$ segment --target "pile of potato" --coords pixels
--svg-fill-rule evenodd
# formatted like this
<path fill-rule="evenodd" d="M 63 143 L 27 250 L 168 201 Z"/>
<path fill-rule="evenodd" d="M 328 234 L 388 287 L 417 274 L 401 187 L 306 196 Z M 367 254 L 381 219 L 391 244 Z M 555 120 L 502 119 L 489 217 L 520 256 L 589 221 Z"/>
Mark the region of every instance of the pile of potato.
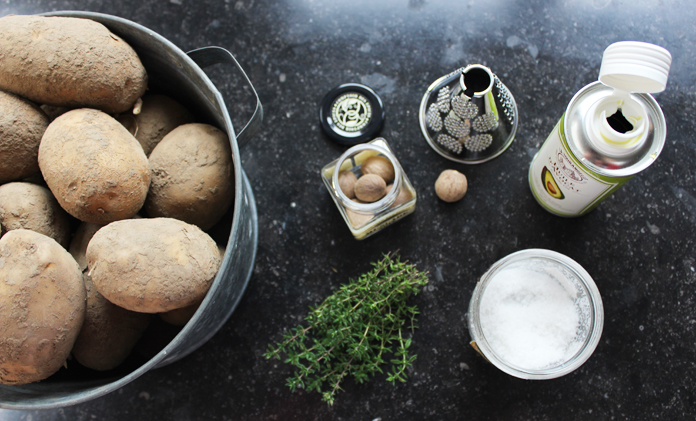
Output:
<path fill-rule="evenodd" d="M 58 371 L 71 356 L 84 366 L 96 370 L 111 370 L 124 361 L 143 334 L 153 313 L 176 324 L 184 324 L 205 296 L 222 262 L 221 250 L 207 232 L 233 206 L 232 154 L 227 134 L 214 127 L 196 122 L 187 109 L 168 96 L 147 93 L 148 75 L 136 52 L 123 40 L 95 21 L 63 17 L 8 16 L 0 18 L 0 237 L 0 384 L 18 385 L 43 380 Z"/>

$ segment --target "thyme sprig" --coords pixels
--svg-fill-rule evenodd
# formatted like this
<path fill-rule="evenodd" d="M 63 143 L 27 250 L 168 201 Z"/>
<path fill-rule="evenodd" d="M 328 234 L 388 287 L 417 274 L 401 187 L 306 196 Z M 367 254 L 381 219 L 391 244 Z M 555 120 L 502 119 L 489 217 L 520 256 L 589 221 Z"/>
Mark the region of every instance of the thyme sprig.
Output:
<path fill-rule="evenodd" d="M 401 262 L 398 255 L 385 254 L 380 261 L 372 263 L 373 269 L 341 287 L 316 308 L 311 308 L 305 319 L 306 326 L 300 325 L 288 331 L 283 337 L 283 341 L 271 346 L 265 354 L 266 359 L 281 358 L 281 354 L 286 356 L 285 362 L 296 367 L 295 374 L 287 379 L 287 384 L 293 392 L 298 388 L 321 393 L 323 400 L 332 405 L 344 379 L 351 376 L 360 384 L 382 371 L 381 367 L 388 357 L 392 365 L 386 380 L 394 384 L 407 381 L 406 371 L 417 357 L 408 353 L 412 340 L 404 335 L 404 329 L 416 330 L 415 320 L 419 313 L 417 307 L 407 305 L 407 298 L 418 293 L 422 287 L 428 283 L 427 273 L 418 271 L 415 267 L 407 262 Z"/>

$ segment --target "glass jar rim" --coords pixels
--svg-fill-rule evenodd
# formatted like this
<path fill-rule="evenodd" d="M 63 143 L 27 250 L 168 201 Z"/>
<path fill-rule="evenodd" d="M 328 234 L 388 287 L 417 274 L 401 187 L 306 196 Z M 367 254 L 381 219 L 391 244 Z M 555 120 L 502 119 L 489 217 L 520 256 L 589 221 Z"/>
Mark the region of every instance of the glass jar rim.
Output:
<path fill-rule="evenodd" d="M 469 324 L 470 334 L 478 349 L 485 358 L 502 371 L 518 378 L 534 380 L 550 379 L 563 376 L 577 369 L 589 359 L 599 342 L 603 328 L 604 314 L 601 296 L 596 285 L 587 271 L 580 265 L 569 257 L 554 251 L 543 249 L 526 249 L 511 254 L 497 261 L 482 275 L 477 284 L 471 298 L 467 315 Z M 480 323 L 479 313 L 481 300 L 486 288 L 495 275 L 510 264 L 531 259 L 542 259 L 551 261 L 569 270 L 577 279 L 585 293 L 590 304 L 591 318 L 587 334 L 579 350 L 569 358 L 561 364 L 548 368 L 535 370 L 514 365 L 497 355 L 487 341 Z"/>
<path fill-rule="evenodd" d="M 345 151 L 337 160 L 332 178 L 333 189 L 343 205 L 348 208 L 356 212 L 368 214 L 380 211 L 387 208 L 393 204 L 398 196 L 402 180 L 401 168 L 396 158 L 388 149 L 378 145 L 370 144 L 360 144 L 352 147 Z M 340 187 L 338 180 L 340 169 L 345 161 L 355 154 L 368 150 L 372 150 L 377 152 L 389 160 L 394 169 L 395 178 L 392 187 L 386 195 L 380 199 L 371 203 L 359 203 L 347 197 Z"/>

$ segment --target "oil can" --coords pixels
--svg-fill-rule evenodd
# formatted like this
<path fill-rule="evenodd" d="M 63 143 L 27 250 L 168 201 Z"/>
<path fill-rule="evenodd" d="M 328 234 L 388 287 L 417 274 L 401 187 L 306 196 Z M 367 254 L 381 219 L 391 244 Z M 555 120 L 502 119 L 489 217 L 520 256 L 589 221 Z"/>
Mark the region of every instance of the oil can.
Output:
<path fill-rule="evenodd" d="M 588 213 L 631 178 L 651 165 L 661 152 L 666 140 L 666 122 L 660 106 L 650 94 L 664 90 L 671 62 L 671 54 L 662 47 L 642 42 L 626 41 L 610 45 L 604 52 L 599 80 L 584 87 L 571 100 L 565 112 L 532 161 L 529 172 L 529 182 L 532 193 L 539 204 L 550 212 L 560 216 L 573 217 Z"/>

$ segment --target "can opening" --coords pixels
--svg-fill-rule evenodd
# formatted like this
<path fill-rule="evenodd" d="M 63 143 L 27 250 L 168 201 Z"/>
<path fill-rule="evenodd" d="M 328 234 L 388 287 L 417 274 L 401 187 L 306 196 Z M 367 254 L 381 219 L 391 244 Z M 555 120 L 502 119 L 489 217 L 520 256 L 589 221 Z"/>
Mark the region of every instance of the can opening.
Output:
<path fill-rule="evenodd" d="M 464 94 L 468 97 L 472 97 L 477 93 L 485 91 L 491 86 L 491 74 L 482 67 L 472 67 L 462 75 L 464 83 Z"/>
<path fill-rule="evenodd" d="M 609 157 L 626 157 L 636 152 L 643 144 L 647 137 L 648 123 L 648 115 L 642 105 L 633 97 L 614 94 L 599 100 L 589 108 L 587 116 L 584 122 L 589 142 L 595 150 Z"/>
<path fill-rule="evenodd" d="M 618 108 L 617 111 L 610 116 L 606 118 L 607 122 L 611 128 L 618 132 L 623 134 L 632 131 L 634 127 L 625 117 L 622 112 L 621 108 Z"/>

